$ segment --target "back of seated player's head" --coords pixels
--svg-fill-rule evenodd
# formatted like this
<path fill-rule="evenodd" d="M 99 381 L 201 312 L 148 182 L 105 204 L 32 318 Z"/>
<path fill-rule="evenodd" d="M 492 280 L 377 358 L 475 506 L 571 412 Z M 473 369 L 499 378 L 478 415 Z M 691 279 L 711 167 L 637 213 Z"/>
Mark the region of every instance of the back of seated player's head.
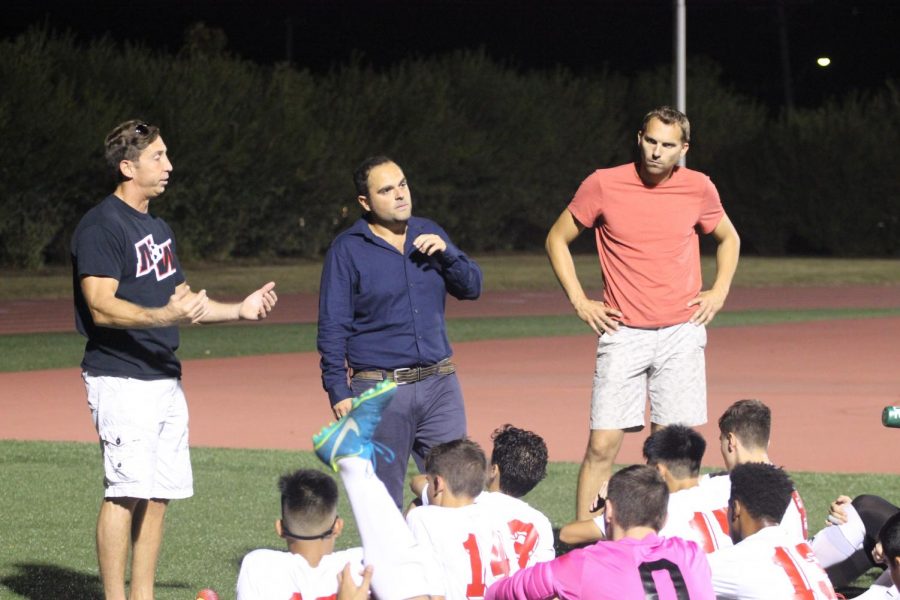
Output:
<path fill-rule="evenodd" d="M 635 527 L 650 527 L 658 532 L 666 521 L 669 492 L 666 484 L 655 468 L 645 465 L 632 465 L 615 473 L 608 482 L 607 500 L 613 504 L 614 509 L 613 522 L 623 529 Z"/>
<path fill-rule="evenodd" d="M 689 427 L 681 425 L 671 425 L 653 432 L 645 441 L 643 447 L 643 454 L 649 466 L 664 465 L 676 479 L 686 479 L 698 476 L 706 445 L 704 438 L 696 431 Z"/>
<path fill-rule="evenodd" d="M 278 486 L 281 493 L 282 515 L 282 527 L 284 531 L 284 537 L 299 539 L 306 538 L 324 538 L 330 535 L 337 518 L 338 488 L 333 478 L 318 470 L 302 469 L 293 473 L 285 475 L 280 478 Z"/>
<path fill-rule="evenodd" d="M 793 482 L 784 470 L 771 464 L 759 463 L 738 464 L 730 473 L 731 485 L 731 494 L 729 505 L 733 508 L 735 501 L 739 501 L 753 519 L 760 522 L 768 521 L 774 524 L 780 523 L 790 502 L 794 488 Z"/>
<path fill-rule="evenodd" d="M 543 439 L 535 433 L 507 424 L 495 430 L 492 435 L 493 446 L 491 464 L 496 465 L 499 471 L 499 486 L 501 492 L 517 498 L 523 496 L 533 489 L 546 475 L 548 456 L 547 446 Z"/>
<path fill-rule="evenodd" d="M 768 447 L 771 428 L 771 410 L 762 402 L 755 399 L 743 399 L 734 403 L 723 413 L 718 422 L 721 435 L 734 434 L 744 447 L 754 449 L 764 449 Z"/>
<path fill-rule="evenodd" d="M 900 512 L 897 512 L 886 521 L 879 532 L 878 539 L 881 543 L 884 556 L 890 564 L 900 557 Z"/>
<path fill-rule="evenodd" d="M 487 461 L 484 453 L 478 444 L 466 438 L 463 438 L 434 446 L 427 455 L 425 461 L 425 471 L 428 475 L 441 477 L 453 495 L 473 498 L 477 497 L 484 489 L 487 477 Z"/>

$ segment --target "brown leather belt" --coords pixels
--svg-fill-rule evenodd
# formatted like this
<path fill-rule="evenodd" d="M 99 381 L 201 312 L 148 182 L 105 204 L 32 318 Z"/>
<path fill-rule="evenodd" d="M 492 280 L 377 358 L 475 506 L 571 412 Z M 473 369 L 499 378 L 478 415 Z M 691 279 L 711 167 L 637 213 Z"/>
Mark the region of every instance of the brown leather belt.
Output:
<path fill-rule="evenodd" d="M 456 365 L 446 358 L 445 360 L 433 365 L 427 366 L 393 369 L 395 370 L 370 370 L 355 372 L 353 374 L 353 379 L 359 379 L 381 381 L 385 380 L 394 381 L 398 384 L 414 383 L 436 374 L 445 375 L 456 372 Z"/>

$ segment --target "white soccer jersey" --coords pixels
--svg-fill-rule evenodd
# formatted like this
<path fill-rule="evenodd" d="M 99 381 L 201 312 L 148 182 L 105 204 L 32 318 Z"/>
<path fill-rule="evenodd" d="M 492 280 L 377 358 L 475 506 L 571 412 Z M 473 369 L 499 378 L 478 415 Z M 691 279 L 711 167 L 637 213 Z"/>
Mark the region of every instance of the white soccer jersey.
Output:
<path fill-rule="evenodd" d="M 727 508 L 719 507 L 714 494 L 710 494 L 707 488 L 696 486 L 670 494 L 668 504 L 667 521 L 658 534 L 663 537 L 678 537 L 695 542 L 707 553 L 713 552 L 721 548 L 732 546 L 727 518 Z"/>
<path fill-rule="evenodd" d="M 332 600 L 336 597 L 338 585 L 337 576 L 347 563 L 351 563 L 351 572 L 358 585 L 362 580 L 360 574 L 363 569 L 363 555 L 362 548 L 353 548 L 348 550 L 334 552 L 323 557 L 317 567 L 311 567 L 303 556 L 289 552 L 266 549 L 258 549 L 247 554 L 242 562 L 237 584 L 237 600 Z"/>
<path fill-rule="evenodd" d="M 794 540 L 783 528 L 774 526 L 764 528 L 733 546 L 708 555 L 715 593 L 718 599 L 763 600 L 800 598 L 811 600 L 834 600 L 836 596 L 830 581 L 807 543 Z"/>
<path fill-rule="evenodd" d="M 554 540 L 552 526 L 548 518 L 541 512 L 522 500 L 500 492 L 484 492 L 477 497 L 476 503 L 486 507 L 494 528 L 502 542 L 509 566 L 509 574 L 527 566 L 555 559 Z"/>
<path fill-rule="evenodd" d="M 782 518 L 781 525 L 795 541 L 806 541 L 808 537 L 807 515 L 804 503 L 798 492 L 794 490 L 789 504 Z M 710 499 L 716 504 L 718 508 L 727 510 L 731 487 L 729 474 L 713 475 L 706 475 L 701 478 L 699 484 L 710 495 Z M 728 527 L 726 522 L 725 533 L 728 533 Z"/>
<path fill-rule="evenodd" d="M 435 567 L 434 572 L 426 573 L 430 595 L 444 595 L 447 600 L 461 600 L 483 598 L 487 586 L 508 571 L 505 556 L 494 554 L 495 536 L 488 510 L 479 503 L 457 508 L 433 506 L 416 507 L 407 514 L 407 523 L 422 552 L 432 556 L 424 563 Z M 499 553 L 502 553 L 502 544 L 498 543 Z"/>

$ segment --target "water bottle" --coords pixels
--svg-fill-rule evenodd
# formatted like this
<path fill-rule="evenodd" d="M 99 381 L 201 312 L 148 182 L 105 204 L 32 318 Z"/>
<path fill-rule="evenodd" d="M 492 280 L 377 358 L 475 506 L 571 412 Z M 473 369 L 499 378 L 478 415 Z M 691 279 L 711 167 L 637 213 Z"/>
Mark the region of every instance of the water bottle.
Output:
<path fill-rule="evenodd" d="M 882 418 L 882 422 L 885 427 L 900 428 L 900 406 L 888 406 L 883 409 Z"/>

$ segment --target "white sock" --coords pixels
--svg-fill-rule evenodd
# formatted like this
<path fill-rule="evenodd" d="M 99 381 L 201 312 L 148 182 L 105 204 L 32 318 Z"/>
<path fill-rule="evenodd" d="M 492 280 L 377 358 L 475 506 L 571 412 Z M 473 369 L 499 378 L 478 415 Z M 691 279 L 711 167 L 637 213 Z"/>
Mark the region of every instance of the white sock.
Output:
<path fill-rule="evenodd" d="M 865 535 L 865 527 L 855 508 L 850 504 L 845 504 L 844 509 L 848 519 L 845 524 L 828 526 L 819 532 L 812 541 L 811 546 L 822 567 L 826 568 L 839 563 L 848 558 L 863 547 Z"/>
<path fill-rule="evenodd" d="M 362 542 L 366 565 L 373 565 L 372 589 L 379 600 L 402 600 L 432 593 L 424 575 L 426 569 L 422 562 L 423 557 L 402 515 L 397 508 L 383 483 L 377 477 L 369 460 L 357 457 L 339 459 L 337 464 L 353 511 Z"/>

